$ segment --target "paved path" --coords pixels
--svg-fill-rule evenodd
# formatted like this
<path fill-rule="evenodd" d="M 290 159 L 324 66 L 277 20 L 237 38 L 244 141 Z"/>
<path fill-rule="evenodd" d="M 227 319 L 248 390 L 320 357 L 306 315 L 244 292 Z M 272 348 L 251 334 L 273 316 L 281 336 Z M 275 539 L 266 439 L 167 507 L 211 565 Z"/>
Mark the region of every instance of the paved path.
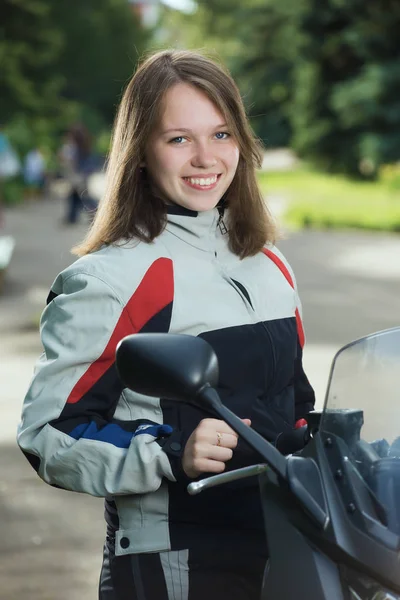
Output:
<path fill-rule="evenodd" d="M 102 500 L 51 488 L 37 477 L 15 443 L 15 433 L 22 401 L 31 377 L 34 361 L 42 350 L 36 326 L 50 286 L 58 271 L 74 260 L 68 249 L 83 236 L 86 226 L 84 222 L 75 228 L 60 226 L 63 206 L 58 201 L 46 201 L 30 204 L 6 214 L 6 232 L 14 234 L 17 243 L 8 274 L 4 292 L 0 299 L 0 335 L 2 342 L 0 346 L 0 530 L 3 534 L 0 549 L 0 600 L 95 600 L 97 596 L 97 584 L 104 533 Z"/>
<path fill-rule="evenodd" d="M 2 343 L 0 349 L 0 530 L 3 536 L 0 551 L 0 600 L 95 600 L 104 531 L 101 500 L 50 488 L 38 479 L 15 445 L 15 430 L 19 417 L 21 403 L 32 373 L 33 364 L 40 351 L 37 321 L 53 279 L 59 271 L 73 260 L 68 249 L 84 235 L 86 223 L 71 229 L 60 227 L 62 208 L 58 201 L 43 201 L 7 213 L 6 229 L 17 238 L 17 244 L 7 277 L 5 293 L 0 298 L 0 332 Z M 309 231 L 289 234 L 279 245 L 294 267 L 303 303 L 308 342 L 305 357 L 307 371 L 317 391 L 319 403 L 322 402 L 329 365 L 334 353 L 342 344 L 372 331 L 400 324 L 400 237 L 378 234 Z"/>

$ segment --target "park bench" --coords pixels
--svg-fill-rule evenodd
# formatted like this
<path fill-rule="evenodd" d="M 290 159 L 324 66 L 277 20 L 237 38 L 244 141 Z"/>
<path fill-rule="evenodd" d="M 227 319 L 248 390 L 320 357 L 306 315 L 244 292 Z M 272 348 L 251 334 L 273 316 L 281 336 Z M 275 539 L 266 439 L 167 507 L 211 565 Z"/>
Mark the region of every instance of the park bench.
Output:
<path fill-rule="evenodd" d="M 0 236 L 0 293 L 1 293 L 7 268 L 8 268 L 13 252 L 15 245 L 15 239 L 11 236 Z"/>

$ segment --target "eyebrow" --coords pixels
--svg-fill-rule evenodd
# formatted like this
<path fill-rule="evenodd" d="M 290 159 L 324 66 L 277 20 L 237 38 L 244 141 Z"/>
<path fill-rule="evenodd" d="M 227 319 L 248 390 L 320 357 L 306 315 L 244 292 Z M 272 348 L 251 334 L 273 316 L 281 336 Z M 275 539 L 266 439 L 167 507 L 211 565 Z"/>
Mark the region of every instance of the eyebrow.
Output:
<path fill-rule="evenodd" d="M 178 127 L 176 128 L 171 128 L 166 130 L 162 132 L 163 135 L 174 132 L 179 132 L 192 133 L 192 130 L 189 128 Z M 221 123 L 211 129 L 215 130 L 228 127 L 226 123 Z"/>

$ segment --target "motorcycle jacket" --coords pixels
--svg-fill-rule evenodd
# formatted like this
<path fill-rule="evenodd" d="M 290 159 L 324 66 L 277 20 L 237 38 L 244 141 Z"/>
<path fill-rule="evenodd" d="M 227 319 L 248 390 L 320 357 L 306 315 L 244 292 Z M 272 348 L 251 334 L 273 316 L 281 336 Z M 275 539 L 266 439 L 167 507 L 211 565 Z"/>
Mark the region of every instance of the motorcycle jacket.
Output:
<path fill-rule="evenodd" d="M 276 247 L 268 245 L 255 256 L 241 259 L 228 248 L 229 236 L 218 209 L 199 213 L 171 205 L 165 230 L 151 243 L 132 241 L 106 246 L 77 260 L 55 279 L 41 321 L 41 336 L 44 350 L 36 366 L 24 403 L 18 434 L 18 444 L 42 479 L 52 485 L 105 498 L 109 536 L 114 538 L 116 555 L 179 549 L 218 537 L 264 542 L 262 519 L 257 483 L 253 478 L 211 490 L 198 496 L 189 496 L 185 488 L 189 481 L 180 464 L 186 441 L 203 418 L 214 417 L 198 408 L 160 398 L 148 397 L 123 388 L 115 367 L 115 347 L 124 336 L 139 332 L 167 332 L 200 336 L 210 343 L 219 359 L 219 392 L 222 402 L 241 418 L 251 418 L 253 428 L 274 444 L 280 433 L 291 430 L 297 421 L 313 408 L 314 393 L 302 369 L 303 330 L 300 305 L 293 274 L 288 263 Z M 259 457 L 240 440 L 225 468 L 229 470 L 259 462 Z"/>

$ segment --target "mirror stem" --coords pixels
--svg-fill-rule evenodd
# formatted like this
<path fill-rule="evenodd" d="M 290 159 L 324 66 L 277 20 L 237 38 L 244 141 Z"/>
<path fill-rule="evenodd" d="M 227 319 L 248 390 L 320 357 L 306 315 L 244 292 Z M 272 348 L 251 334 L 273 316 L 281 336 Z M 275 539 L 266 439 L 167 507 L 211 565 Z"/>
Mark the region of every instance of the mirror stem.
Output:
<path fill-rule="evenodd" d="M 215 389 L 209 386 L 203 388 L 199 393 L 202 405 L 206 404 L 210 408 L 223 420 L 256 451 L 274 472 L 285 480 L 287 479 L 287 468 L 286 459 L 276 448 L 253 429 L 241 421 L 241 419 L 225 406 L 222 403 Z"/>

